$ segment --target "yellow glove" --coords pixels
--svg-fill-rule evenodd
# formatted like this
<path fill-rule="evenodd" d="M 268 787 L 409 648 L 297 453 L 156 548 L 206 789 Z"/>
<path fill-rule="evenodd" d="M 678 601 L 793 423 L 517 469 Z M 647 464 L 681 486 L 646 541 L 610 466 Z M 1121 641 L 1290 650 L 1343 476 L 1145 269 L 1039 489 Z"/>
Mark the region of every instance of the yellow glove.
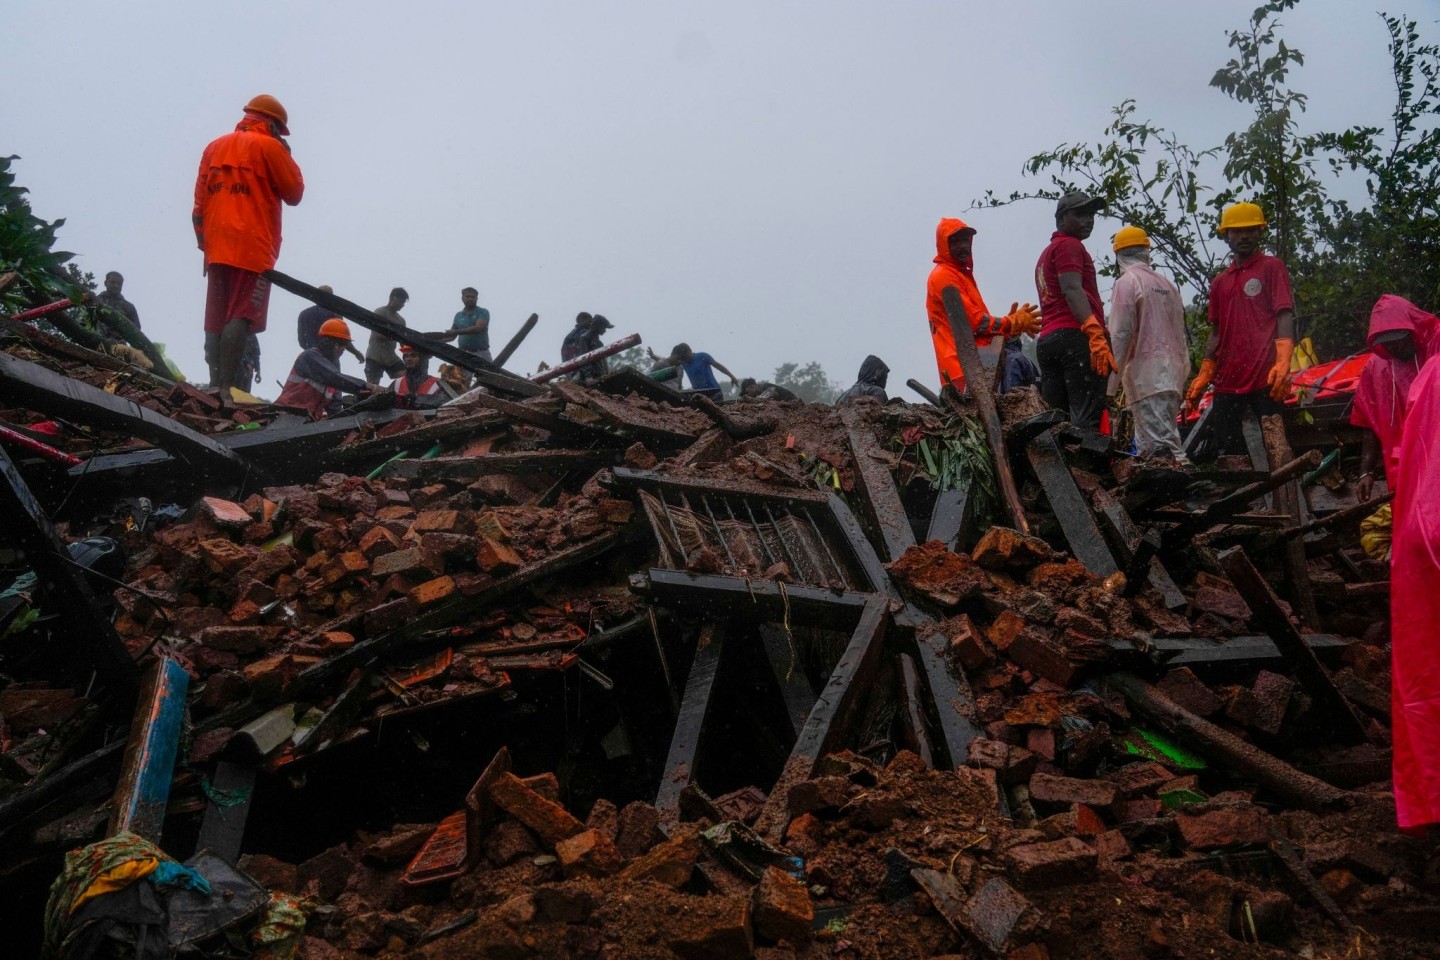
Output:
<path fill-rule="evenodd" d="M 1185 404 L 1187 411 L 1193 411 L 1197 407 L 1201 397 L 1213 381 L 1217 366 L 1216 361 L 1207 357 L 1202 362 L 1199 371 L 1191 383 L 1186 393 Z"/>
<path fill-rule="evenodd" d="M 1092 313 L 1082 324 L 1081 329 L 1088 336 L 1091 367 L 1097 376 L 1106 376 L 1117 371 L 1104 327 Z"/>
<path fill-rule="evenodd" d="M 1270 389 L 1270 397 L 1277 402 L 1283 402 L 1290 394 L 1290 365 L 1295 343 L 1292 338 L 1274 340 L 1276 359 L 1267 376 L 1267 385 Z"/>
<path fill-rule="evenodd" d="M 1012 303 L 1011 311 L 1004 319 L 1006 323 L 1006 336 L 1014 336 L 1024 334 L 1037 335 L 1041 326 L 1041 318 L 1036 307 L 1028 303 L 1022 304 Z"/>

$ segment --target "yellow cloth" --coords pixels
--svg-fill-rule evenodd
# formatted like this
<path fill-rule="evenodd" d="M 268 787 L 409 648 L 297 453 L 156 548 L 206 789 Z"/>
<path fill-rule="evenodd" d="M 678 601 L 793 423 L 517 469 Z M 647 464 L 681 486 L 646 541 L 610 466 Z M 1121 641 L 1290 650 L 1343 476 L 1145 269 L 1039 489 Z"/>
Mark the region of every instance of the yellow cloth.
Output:
<path fill-rule="evenodd" d="M 73 915 L 75 911 L 90 899 L 123 889 L 135 881 L 145 877 L 156 870 L 160 861 L 154 857 L 146 857 L 127 861 L 101 874 L 79 895 L 71 906 L 69 912 Z"/>
<path fill-rule="evenodd" d="M 1391 552 L 1392 520 L 1391 504 L 1386 503 L 1373 514 L 1362 521 L 1360 543 L 1367 556 L 1373 559 L 1385 562 L 1389 561 Z"/>

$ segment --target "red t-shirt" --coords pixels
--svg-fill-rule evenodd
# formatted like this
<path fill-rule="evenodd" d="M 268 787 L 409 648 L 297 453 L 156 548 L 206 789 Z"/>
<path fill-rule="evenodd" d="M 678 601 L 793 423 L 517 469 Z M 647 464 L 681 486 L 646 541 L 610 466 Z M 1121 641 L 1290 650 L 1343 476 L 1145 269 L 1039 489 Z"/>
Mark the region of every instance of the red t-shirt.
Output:
<path fill-rule="evenodd" d="M 1099 321 L 1104 322 L 1103 304 L 1099 294 L 1094 261 L 1080 240 L 1057 231 L 1052 234 L 1051 241 L 1042 253 L 1036 267 L 1035 275 L 1037 294 L 1042 313 L 1041 337 L 1060 329 L 1079 329 L 1086 318 L 1074 316 L 1060 287 L 1059 277 L 1061 273 L 1075 272 L 1080 274 L 1083 288 L 1092 313 Z"/>
<path fill-rule="evenodd" d="M 1293 300 L 1287 268 L 1280 259 L 1259 252 L 1243 264 L 1233 263 L 1212 281 L 1207 317 L 1218 339 L 1214 356 L 1217 364 L 1214 386 L 1217 393 L 1248 393 L 1265 389 L 1268 372 L 1276 360 L 1274 342 L 1277 331 L 1276 315 L 1285 310 L 1293 310 Z"/>

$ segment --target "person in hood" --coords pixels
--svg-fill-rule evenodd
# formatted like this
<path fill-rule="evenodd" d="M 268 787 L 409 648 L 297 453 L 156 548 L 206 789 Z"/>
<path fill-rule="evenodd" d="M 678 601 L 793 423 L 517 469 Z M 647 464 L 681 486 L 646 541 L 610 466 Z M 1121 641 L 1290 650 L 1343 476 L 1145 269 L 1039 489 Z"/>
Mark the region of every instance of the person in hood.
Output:
<path fill-rule="evenodd" d="M 1035 280 L 1043 318 L 1037 353 L 1041 375 L 1041 393 L 1048 406 L 1067 412 L 1072 425 L 1098 431 L 1104 407 L 1108 377 L 1115 367 L 1104 324 L 1104 316 L 1094 263 L 1083 242 L 1093 231 L 1096 213 L 1104 206 L 1104 200 L 1079 191 L 1070 191 L 1059 198 L 1055 211 L 1055 229 L 1035 268 Z"/>
<path fill-rule="evenodd" d="M 927 284 L 926 308 L 942 386 L 949 382 L 961 391 L 965 389 L 964 375 L 959 362 L 951 326 L 943 302 L 943 292 L 946 287 L 956 286 L 975 335 L 976 344 L 987 367 L 994 368 L 999 358 L 999 348 L 993 342 L 996 337 L 1005 338 L 1039 332 L 1040 316 L 1032 304 L 1012 303 L 1010 313 L 1000 318 L 993 317 L 979 291 L 973 275 L 973 239 L 977 231 L 959 219 L 943 217 L 936 228 L 936 254 Z"/>
<path fill-rule="evenodd" d="M 1398 455 L 1405 419 L 1406 400 L 1411 387 L 1432 351 L 1434 335 L 1440 320 L 1399 296 L 1387 294 L 1379 298 L 1370 315 L 1368 345 L 1374 355 L 1364 368 L 1355 390 L 1350 422 L 1365 429 L 1357 494 L 1363 502 L 1372 498 L 1378 468 L 1382 467 L 1386 480 L 1393 485 L 1398 469 Z"/>
<path fill-rule="evenodd" d="M 392 386 L 395 394 L 397 407 L 415 409 L 437 407 L 455 397 L 456 393 L 446 382 L 429 373 L 430 355 L 406 343 L 400 349 L 405 368 L 404 373 L 395 380 Z"/>
<path fill-rule="evenodd" d="M 274 404 L 304 408 L 316 422 L 341 411 L 341 393 L 367 394 L 378 389 L 377 385 L 343 374 L 338 365 L 339 358 L 353 341 L 348 324 L 337 316 L 324 321 L 319 330 L 317 345 L 305 350 L 298 356 Z"/>
<path fill-rule="evenodd" d="M 842 393 L 835 401 L 836 406 L 863 397 L 872 397 L 883 403 L 889 401 L 885 388 L 888 377 L 889 367 L 879 358 L 871 354 L 865 358 L 860 368 L 856 383 Z"/>
<path fill-rule="evenodd" d="M 1440 821 L 1440 550 L 1440 445 L 1434 441 L 1440 433 L 1440 357 L 1431 356 L 1424 364 L 1406 396 L 1395 470 L 1388 479 L 1395 490 L 1390 564 L 1391 598 L 1391 683 L 1393 792 L 1399 828 L 1415 834 Z"/>
<path fill-rule="evenodd" d="M 261 275 L 275 266 L 281 244 L 282 203 L 294 206 L 301 201 L 304 189 L 303 177 L 283 137 L 289 135 L 287 111 L 274 96 L 262 94 L 251 99 L 234 131 L 211 142 L 202 153 L 195 185 L 192 218 L 198 248 L 203 252 L 207 286 L 204 326 L 206 358 L 212 387 L 218 389 L 222 406 L 232 404 L 231 388 L 238 385 L 239 372 L 248 337 L 266 329 L 270 283 Z"/>
<path fill-rule="evenodd" d="M 1113 249 L 1121 273 L 1112 290 L 1108 328 L 1114 362 L 1134 424 L 1137 453 L 1143 458 L 1159 454 L 1187 464 L 1179 432 L 1178 417 L 1190 364 L 1181 296 L 1177 286 L 1154 270 L 1150 263 L 1150 240 L 1140 227 L 1125 226 L 1114 236 Z"/>

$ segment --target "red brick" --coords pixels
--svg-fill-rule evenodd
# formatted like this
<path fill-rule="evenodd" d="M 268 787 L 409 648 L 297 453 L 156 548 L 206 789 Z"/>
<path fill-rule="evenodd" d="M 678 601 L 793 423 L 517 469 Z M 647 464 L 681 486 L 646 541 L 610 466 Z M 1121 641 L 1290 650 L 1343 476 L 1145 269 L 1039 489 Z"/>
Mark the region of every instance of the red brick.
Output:
<path fill-rule="evenodd" d="M 1288 678 L 1270 671 L 1261 670 L 1250 690 L 1241 690 L 1226 708 L 1227 717 L 1252 729 L 1271 736 L 1278 735 L 1282 726 L 1291 701 L 1298 689 L 1298 684 Z"/>
<path fill-rule="evenodd" d="M 1154 798 L 1139 798 L 1119 801 L 1111 808 L 1117 822 L 1125 823 L 1156 818 L 1160 816 L 1163 809 L 1162 801 Z"/>
<path fill-rule="evenodd" d="M 1175 820 L 1185 845 L 1195 850 L 1213 850 L 1229 847 L 1265 844 L 1269 839 L 1265 815 L 1260 808 L 1247 804 L 1232 804 L 1196 811 L 1182 810 L 1175 815 Z"/>
<path fill-rule="evenodd" d="M 755 891 L 753 916 L 756 931 L 761 937 L 773 941 L 786 941 L 797 946 L 808 940 L 815 914 L 808 890 L 804 882 L 793 877 L 776 867 L 772 866 L 766 869 Z"/>
<path fill-rule="evenodd" d="M 1171 670 L 1155 685 L 1163 694 L 1184 709 L 1201 717 L 1209 717 L 1220 709 L 1222 704 L 1219 698 L 1187 666 Z"/>
<path fill-rule="evenodd" d="M 1028 567 L 1050 558 L 1053 552 L 1043 540 L 1021 534 L 1013 529 L 992 526 L 983 536 L 972 552 L 974 562 L 984 568 L 996 571 L 1006 567 Z"/>
<path fill-rule="evenodd" d="M 494 539 L 485 537 L 480 539 L 476 554 L 476 562 L 481 570 L 493 576 L 502 576 L 512 572 L 523 566 L 523 560 L 514 549 Z"/>
<path fill-rule="evenodd" d="M 978 670 L 993 661 L 994 656 L 968 615 L 962 614 L 945 623 L 949 630 L 949 647 L 951 655 L 960 666 L 968 671 Z"/>
<path fill-rule="evenodd" d="M 995 619 L 987 630 L 986 637 L 990 644 L 997 650 L 1003 653 L 1008 651 L 1010 647 L 1025 627 L 1025 622 L 1019 615 L 1008 609 L 1001 612 Z"/>
<path fill-rule="evenodd" d="M 1068 687 L 1074 679 L 1078 669 L 1071 661 L 1062 647 L 1048 639 L 1036 629 L 1025 629 L 1017 636 L 1007 651 L 1007 655 L 1012 662 L 1053 683 Z"/>
<path fill-rule="evenodd" d="M 247 549 L 228 540 L 216 538 L 200 541 L 197 547 L 207 566 L 212 572 L 229 575 L 237 572 L 252 561 L 252 555 Z"/>
<path fill-rule="evenodd" d="M 607 799 L 601 798 L 596 800 L 587 816 L 585 823 L 587 829 L 598 831 L 613 841 L 618 835 L 618 824 L 619 812 L 613 803 Z"/>
<path fill-rule="evenodd" d="M 1050 960 L 1050 955 L 1047 948 L 1043 944 L 1037 943 L 1031 943 L 1010 951 L 1006 956 L 1006 960 Z"/>
<path fill-rule="evenodd" d="M 197 639 L 200 644 L 213 649 L 243 654 L 252 653 L 266 649 L 277 640 L 283 631 L 282 627 L 256 626 L 214 626 L 201 630 Z"/>
<path fill-rule="evenodd" d="M 200 507 L 218 525 L 235 527 L 249 525 L 254 519 L 251 514 L 240 505 L 227 500 L 214 497 L 202 497 Z"/>
<path fill-rule="evenodd" d="M 627 881 L 650 880 L 677 889 L 689 881 L 701 849 L 698 833 L 694 825 L 682 824 L 668 840 L 654 847 L 641 857 L 628 864 L 620 873 L 620 879 Z"/>
<path fill-rule="evenodd" d="M 255 696 L 263 698 L 283 693 L 295 680 L 304 668 L 318 662 L 319 658 L 298 656 L 286 654 L 277 654 L 249 664 L 244 667 L 243 674 Z"/>
<path fill-rule="evenodd" d="M 617 847 L 627 859 L 641 856 L 653 847 L 660 836 L 658 831 L 659 817 L 658 811 L 651 805 L 642 801 L 632 801 L 621 810 L 618 816 L 616 841 Z"/>
<path fill-rule="evenodd" d="M 1096 849 L 1102 863 L 1111 863 L 1131 857 L 1133 853 L 1130 843 L 1120 830 L 1108 830 L 1096 836 L 1090 841 Z"/>
<path fill-rule="evenodd" d="M 1057 841 L 1019 845 L 1006 851 L 1003 858 L 1010 876 L 1025 888 L 1038 889 L 1081 882 L 1093 876 L 1099 857 L 1094 849 L 1076 838 L 1064 838 Z"/>
<path fill-rule="evenodd" d="M 365 614 L 363 624 L 367 636 L 373 636 L 396 629 L 408 621 L 414 608 L 408 597 L 402 597 L 369 609 Z"/>
<path fill-rule="evenodd" d="M 1109 773 L 1106 777 L 1116 785 L 1122 797 L 1131 798 L 1150 792 L 1175 779 L 1175 775 L 1161 764 L 1149 761 L 1131 763 Z"/>
<path fill-rule="evenodd" d="M 608 876 L 618 871 L 622 865 L 622 859 L 613 841 L 598 830 L 586 829 L 572 837 L 561 840 L 555 844 L 555 853 L 566 875 L 588 874 L 594 876 Z"/>
<path fill-rule="evenodd" d="M 534 854 L 538 849 L 533 836 L 524 826 L 515 821 L 505 820 L 495 825 L 484 841 L 485 856 L 494 866 L 505 866 L 527 856 Z"/>
<path fill-rule="evenodd" d="M 375 515 L 376 519 L 380 521 L 394 520 L 407 521 L 415 517 L 415 511 L 412 507 L 405 505 L 393 505 L 380 508 Z"/>
<path fill-rule="evenodd" d="M 239 626 L 252 625 L 258 622 L 260 618 L 260 607 L 252 601 L 242 599 L 232 606 L 228 613 L 228 618 L 232 624 Z"/>
<path fill-rule="evenodd" d="M 544 842 L 552 847 L 560 841 L 585 831 L 584 825 L 559 805 L 541 796 L 512 774 L 506 773 L 490 784 L 489 793 L 494 802 L 509 814 L 539 835 Z"/>
<path fill-rule="evenodd" d="M 417 608 L 424 608 L 443 601 L 453 595 L 456 589 L 454 579 L 448 576 L 444 576 L 433 579 L 411 589 L 407 595 Z"/>
<path fill-rule="evenodd" d="M 361 552 L 368 558 L 373 560 L 385 554 L 393 552 L 401 548 L 401 542 L 393 533 L 383 526 L 377 524 L 362 536 L 359 545 Z"/>
<path fill-rule="evenodd" d="M 419 546 L 409 549 L 399 550 L 384 554 L 376 558 L 371 565 L 370 570 L 371 575 L 378 579 L 398 574 L 405 575 L 429 572 L 425 557 Z"/>
<path fill-rule="evenodd" d="M 751 928 L 751 902 L 748 897 L 717 897 L 690 898 L 687 910 L 670 918 L 670 949 L 684 960 L 727 960 L 731 958 L 752 956 L 754 946 Z"/>
<path fill-rule="evenodd" d="M 425 510 L 416 516 L 410 527 L 411 534 L 419 535 L 429 532 L 458 533 L 463 532 L 464 523 L 461 514 L 455 510 Z"/>
<path fill-rule="evenodd" d="M 598 503 L 601 517 L 607 522 L 621 525 L 629 523 L 633 519 L 635 512 L 635 505 L 629 501 L 605 498 Z"/>
<path fill-rule="evenodd" d="M 1039 758 L 1027 749 L 987 738 L 977 738 L 969 744 L 967 762 L 971 766 L 995 770 L 999 782 L 1006 784 L 1022 783 L 1029 779 L 1034 770 Z"/>

